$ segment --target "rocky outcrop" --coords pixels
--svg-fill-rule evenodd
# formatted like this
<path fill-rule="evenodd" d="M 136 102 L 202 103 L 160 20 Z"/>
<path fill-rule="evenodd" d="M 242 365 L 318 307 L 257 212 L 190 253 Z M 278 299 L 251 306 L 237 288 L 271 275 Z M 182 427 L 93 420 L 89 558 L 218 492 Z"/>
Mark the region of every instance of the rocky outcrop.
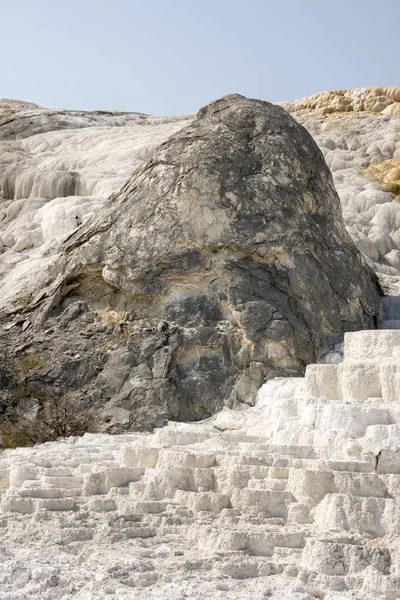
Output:
<path fill-rule="evenodd" d="M 21 297 L 28 295 L 39 280 L 44 281 L 46 271 L 54 261 L 63 239 L 103 207 L 105 199 L 113 192 L 118 191 L 134 170 L 150 157 L 156 148 L 171 135 L 192 121 L 195 115 L 179 115 L 164 117 L 114 111 L 86 111 L 45 108 L 25 102 L 0 100 L 0 309 L 6 308 Z M 323 92 L 307 98 L 281 104 L 312 136 L 321 150 L 332 173 L 335 186 L 341 201 L 345 225 L 356 245 L 379 276 L 385 291 L 398 294 L 400 289 L 399 260 L 400 220 L 399 214 L 400 206 L 395 197 L 397 176 L 396 161 L 400 155 L 399 87 L 374 87 Z"/>
<path fill-rule="evenodd" d="M 379 302 L 376 282 L 345 230 L 331 176 L 321 154 L 309 134 L 280 107 L 233 94 L 202 109 L 193 123 L 162 144 L 149 161 L 141 166 L 101 212 L 81 226 L 64 244 L 63 255 L 52 271 L 50 287 L 29 303 L 40 303 L 27 323 L 21 353 L 41 355 L 32 373 L 28 363 L 28 376 L 42 385 L 84 391 L 99 404 L 106 405 L 105 414 L 110 430 L 154 426 L 166 418 L 194 420 L 209 416 L 225 404 L 253 403 L 259 385 L 271 377 L 298 374 L 347 331 L 375 326 Z M 37 329 L 38 314 L 47 321 Z M 16 337 L 19 324 L 10 330 Z M 50 331 L 44 340 L 43 329 Z"/>

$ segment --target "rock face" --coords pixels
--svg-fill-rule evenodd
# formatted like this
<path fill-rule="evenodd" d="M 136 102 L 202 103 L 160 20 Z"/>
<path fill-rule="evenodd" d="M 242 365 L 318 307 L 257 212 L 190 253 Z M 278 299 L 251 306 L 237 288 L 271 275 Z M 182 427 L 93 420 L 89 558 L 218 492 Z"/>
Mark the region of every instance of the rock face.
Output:
<path fill-rule="evenodd" d="M 112 111 L 87 112 L 61 109 L 48 109 L 24 102 L 0 99 L 0 309 L 7 308 L 21 296 L 26 296 L 54 261 L 63 239 L 101 208 L 109 194 L 118 190 L 132 173 L 169 136 L 191 122 L 194 115 L 181 115 L 162 117 Z M 309 131 L 320 148 L 332 173 L 335 186 L 341 201 L 345 225 L 356 245 L 377 272 L 385 290 L 391 293 L 399 293 L 400 204 L 395 196 L 398 192 L 398 160 L 400 156 L 400 87 L 377 87 L 323 92 L 307 98 L 280 104 Z"/>
<path fill-rule="evenodd" d="M 46 385 L 75 388 L 95 385 L 97 399 L 106 404 L 111 430 L 158 424 L 163 417 L 184 420 L 201 419 L 237 402 L 253 403 L 257 389 L 265 380 L 275 376 L 299 374 L 324 351 L 340 340 L 344 331 L 375 327 L 379 302 L 375 277 L 364 262 L 344 228 L 339 200 L 323 157 L 309 134 L 280 107 L 235 95 L 218 100 L 201 110 L 193 122 L 162 144 L 149 160 L 141 166 L 101 212 L 81 226 L 64 244 L 63 256 L 54 268 L 44 307 L 37 310 L 48 320 L 42 327 L 51 327 L 52 337 L 46 341 L 43 357 L 51 355 L 51 362 L 33 375 Z M 122 340 L 114 340 L 111 355 L 105 352 L 110 337 L 99 322 L 99 315 L 109 314 L 120 329 Z M 43 342 L 35 327 L 25 335 L 31 350 Z M 65 355 L 66 348 L 78 355 L 79 365 L 71 369 L 71 355 Z M 90 322 L 90 331 L 77 341 Z"/>
<path fill-rule="evenodd" d="M 132 173 L 169 136 L 191 122 L 194 115 L 181 115 L 162 117 L 112 111 L 87 112 L 61 109 L 48 109 L 24 102 L 0 100 L 0 309 L 6 308 L 23 296 L 27 296 L 53 262 L 63 239 L 86 220 L 101 209 L 108 195 L 118 190 Z M 400 289 L 399 261 L 400 219 L 400 205 L 395 196 L 398 192 L 398 166 L 396 162 L 400 156 L 400 140 L 399 87 L 376 87 L 325 92 L 281 105 L 311 133 L 321 150 L 332 173 L 335 186 L 341 201 L 345 225 L 357 247 L 376 271 L 385 290 L 397 294 Z"/>

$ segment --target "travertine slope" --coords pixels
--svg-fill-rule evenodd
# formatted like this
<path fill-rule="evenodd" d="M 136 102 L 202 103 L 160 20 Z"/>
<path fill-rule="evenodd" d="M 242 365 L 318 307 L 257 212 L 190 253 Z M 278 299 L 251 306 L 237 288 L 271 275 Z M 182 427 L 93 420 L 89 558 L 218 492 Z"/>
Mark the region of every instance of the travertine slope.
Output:
<path fill-rule="evenodd" d="M 310 365 L 304 378 L 271 380 L 259 390 L 257 406 L 240 411 L 224 410 L 208 421 L 195 424 L 173 423 L 150 434 L 88 435 L 26 449 L 6 451 L 0 459 L 0 600 L 79 600 L 112 598 L 116 600 L 175 600 L 179 598 L 219 600 L 311 600 L 318 597 L 327 600 L 400 599 L 400 404 L 398 396 L 400 368 L 400 332 L 377 330 L 345 334 L 344 362 L 339 365 Z"/>
<path fill-rule="evenodd" d="M 400 171 L 397 164 L 400 154 L 400 87 L 377 87 L 371 88 L 325 92 L 308 98 L 282 104 L 312 135 L 319 146 L 332 173 L 336 189 L 340 197 L 346 227 L 359 249 L 368 259 L 378 273 L 382 284 L 388 293 L 400 294 L 400 205 L 398 201 L 400 186 Z"/>
<path fill-rule="evenodd" d="M 29 295 L 57 254 L 60 242 L 72 231 L 99 210 L 110 193 L 119 189 L 132 172 L 149 156 L 160 143 L 191 120 L 191 116 L 156 117 L 135 113 L 73 111 L 46 109 L 25 103 L 2 100 L 0 105 L 0 280 L 1 286 L 0 307 L 7 309 L 22 296 Z"/>
<path fill-rule="evenodd" d="M 14 342 L 13 331 L 6 338 L 16 355 L 15 366 L 26 364 L 27 355 L 39 359 L 28 372 L 28 381 L 86 394 L 90 391 L 97 405 L 105 405 L 112 430 L 153 426 L 162 419 L 197 420 L 238 402 L 253 403 L 258 387 L 273 376 L 303 373 L 304 367 L 341 339 L 344 331 L 375 327 L 378 319 L 379 299 L 374 273 L 365 263 L 345 229 L 329 171 L 314 140 L 284 109 L 267 103 L 232 94 L 202 109 L 193 122 L 162 144 L 97 215 L 85 223 L 62 245 L 62 255 L 50 272 L 49 283 L 40 304 L 29 316 L 33 326 Z M 98 313 L 112 310 L 123 323 L 130 340 L 121 339 L 109 357 L 107 351 L 111 335 L 106 336 Z M 85 334 L 89 317 L 92 335 L 77 339 L 77 332 Z M 71 351 L 77 354 L 78 362 L 71 369 Z M 51 335 L 43 339 L 43 329 L 51 328 Z"/>

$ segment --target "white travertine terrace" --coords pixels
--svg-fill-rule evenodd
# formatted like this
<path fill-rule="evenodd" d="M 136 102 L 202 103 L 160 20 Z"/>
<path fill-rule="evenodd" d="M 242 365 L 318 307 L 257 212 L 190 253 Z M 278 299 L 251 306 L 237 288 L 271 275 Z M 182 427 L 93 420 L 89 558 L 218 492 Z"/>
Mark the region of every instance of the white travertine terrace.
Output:
<path fill-rule="evenodd" d="M 332 173 L 335 186 L 340 197 L 346 227 L 357 246 L 377 272 L 386 291 L 398 295 L 400 288 L 400 205 L 398 201 L 400 174 L 397 163 L 400 156 L 400 87 L 377 87 L 325 92 L 289 103 L 281 103 L 311 134 L 319 146 Z M 366 168 L 373 164 L 378 174 L 382 170 L 382 180 L 371 170 Z M 385 177 L 390 169 L 390 176 L 385 184 Z"/>
<path fill-rule="evenodd" d="M 286 103 L 282 103 L 292 111 L 309 110 L 317 111 L 323 114 L 328 114 L 342 112 L 360 112 L 365 111 L 373 113 L 380 113 L 392 115 L 400 113 L 400 86 L 376 86 L 374 87 L 324 91 L 317 94 Z"/>
<path fill-rule="evenodd" d="M 0 599 L 4 600 L 71 598 L 166 599 L 185 598 L 236 599 L 265 598 L 309 600 L 322 597 L 328 600 L 372 598 L 387 599 L 400 597 L 400 403 L 392 388 L 400 369 L 400 331 L 381 330 L 346 333 L 343 364 L 308 366 L 305 378 L 272 380 L 260 389 L 257 406 L 240 411 L 225 410 L 207 421 L 194 424 L 173 423 L 151 434 L 89 435 L 27 449 L 8 450 L 0 457 L 1 541 Z"/>

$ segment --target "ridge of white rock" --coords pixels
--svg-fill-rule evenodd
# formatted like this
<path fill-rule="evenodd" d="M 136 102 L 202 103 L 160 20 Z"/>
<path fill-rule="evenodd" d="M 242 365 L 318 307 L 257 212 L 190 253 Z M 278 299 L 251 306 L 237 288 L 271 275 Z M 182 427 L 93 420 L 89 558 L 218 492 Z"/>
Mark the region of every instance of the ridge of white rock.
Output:
<path fill-rule="evenodd" d="M 389 115 L 400 114 L 400 86 L 375 86 L 371 87 L 336 90 L 328 90 L 290 102 L 285 102 L 279 103 L 291 112 L 303 110 L 314 110 L 319 111 L 322 115 L 343 112 L 362 112 L 381 113 Z"/>
<path fill-rule="evenodd" d="M 195 424 L 171 423 L 151 434 L 91 435 L 4 452 L 0 459 L 0 552 L 2 564 L 0 575 L 0 599 L 139 599 L 170 600 L 178 598 L 242 599 L 263 598 L 310 600 L 315 597 L 330 600 L 371 598 L 390 599 L 400 598 L 400 409 L 398 377 L 400 370 L 400 330 L 377 330 L 345 334 L 343 363 L 308 366 L 305 378 L 271 380 L 259 390 L 257 406 L 239 411 L 225 410 L 205 422 Z"/>

